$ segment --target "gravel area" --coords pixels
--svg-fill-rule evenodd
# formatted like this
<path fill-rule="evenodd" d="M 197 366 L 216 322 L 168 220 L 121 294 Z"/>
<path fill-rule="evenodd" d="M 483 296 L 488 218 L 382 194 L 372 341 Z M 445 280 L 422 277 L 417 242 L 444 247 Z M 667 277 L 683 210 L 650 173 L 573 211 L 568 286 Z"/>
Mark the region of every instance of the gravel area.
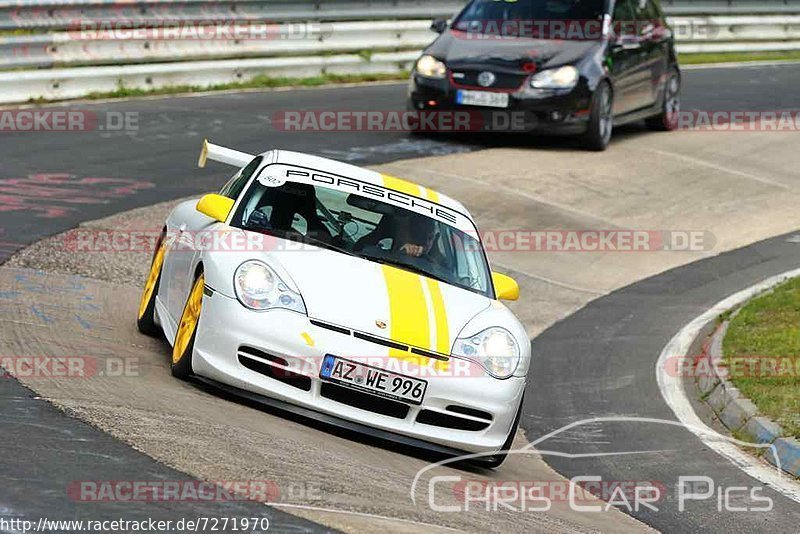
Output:
<path fill-rule="evenodd" d="M 133 210 L 82 224 L 76 229 L 42 240 L 20 251 L 11 257 L 5 265 L 12 267 L 36 269 L 50 273 L 81 276 L 119 284 L 140 286 L 146 274 L 152 254 L 152 246 L 143 246 L 134 251 L 126 250 L 108 250 L 107 244 L 112 244 L 115 237 L 124 240 L 135 232 L 145 232 L 154 241 L 171 210 L 178 204 L 186 199 L 179 199 Z M 103 250 L 90 250 L 97 247 Z"/>

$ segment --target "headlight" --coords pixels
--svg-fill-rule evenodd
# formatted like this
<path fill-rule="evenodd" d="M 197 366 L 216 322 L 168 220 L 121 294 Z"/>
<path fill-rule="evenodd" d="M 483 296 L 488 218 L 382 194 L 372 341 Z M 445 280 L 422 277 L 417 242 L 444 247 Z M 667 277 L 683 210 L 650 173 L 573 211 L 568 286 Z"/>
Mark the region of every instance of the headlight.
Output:
<path fill-rule="evenodd" d="M 298 293 L 291 290 L 280 278 L 275 271 L 265 264 L 258 261 L 246 261 L 238 267 L 234 275 L 234 286 L 237 298 L 245 306 L 254 310 L 266 310 L 276 308 L 282 308 L 305 314 L 306 310 L 302 298 Z"/>
<path fill-rule="evenodd" d="M 513 336 L 503 328 L 492 327 L 468 338 L 458 338 L 455 343 L 453 355 L 479 362 L 493 376 L 501 379 L 511 377 L 516 370 L 520 359 L 520 351 L 519 346 Z"/>
<path fill-rule="evenodd" d="M 577 68 L 573 66 L 565 66 L 560 68 L 545 70 L 534 75 L 531 79 L 530 84 L 533 88 L 542 89 L 571 89 L 576 85 L 579 78 L 579 72 Z"/>
<path fill-rule="evenodd" d="M 417 73 L 426 77 L 438 79 L 443 79 L 446 74 L 446 67 L 444 63 L 429 55 L 424 55 L 417 60 L 416 69 Z"/>

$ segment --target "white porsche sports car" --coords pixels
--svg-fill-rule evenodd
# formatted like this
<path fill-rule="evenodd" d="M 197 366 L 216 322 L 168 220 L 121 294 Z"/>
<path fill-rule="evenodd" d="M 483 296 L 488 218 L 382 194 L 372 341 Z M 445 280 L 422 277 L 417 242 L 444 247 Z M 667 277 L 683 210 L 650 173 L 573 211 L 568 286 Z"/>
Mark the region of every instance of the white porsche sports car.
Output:
<path fill-rule="evenodd" d="M 138 313 L 138 328 L 147 335 L 165 335 L 173 346 L 172 373 L 179 378 L 191 377 L 255 401 L 382 438 L 452 454 L 481 453 L 481 464 L 499 466 L 517 430 L 531 354 L 529 340 L 521 323 L 499 300 L 517 300 L 520 288 L 511 278 L 491 271 L 474 222 L 462 203 L 403 179 L 318 157 L 275 149 L 255 156 L 204 142 L 200 166 L 210 159 L 241 168 L 218 193 L 182 203 L 170 213 L 154 255 Z"/>

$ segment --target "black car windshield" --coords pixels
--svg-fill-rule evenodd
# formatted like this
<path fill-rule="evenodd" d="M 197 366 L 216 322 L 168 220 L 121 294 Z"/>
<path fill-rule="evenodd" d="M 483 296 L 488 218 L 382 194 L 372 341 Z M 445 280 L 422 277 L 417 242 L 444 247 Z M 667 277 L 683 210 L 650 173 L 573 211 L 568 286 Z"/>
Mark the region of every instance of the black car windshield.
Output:
<path fill-rule="evenodd" d="M 593 28 L 602 22 L 606 0 L 473 0 L 460 14 L 453 23 L 453 29 L 464 32 L 495 35 L 505 37 L 551 38 L 570 39 L 578 36 L 571 35 L 564 23 L 574 24 L 581 23 L 593 26 L 591 30 L 582 31 L 580 38 L 585 39 L 596 32 L 599 36 L 599 28 Z"/>
<path fill-rule="evenodd" d="M 493 298 L 490 271 L 481 245 L 475 237 L 449 224 L 379 200 L 323 186 L 288 181 L 279 187 L 267 186 L 255 179 L 244 195 L 231 222 L 233 226 L 323 248 L 410 271 Z"/>

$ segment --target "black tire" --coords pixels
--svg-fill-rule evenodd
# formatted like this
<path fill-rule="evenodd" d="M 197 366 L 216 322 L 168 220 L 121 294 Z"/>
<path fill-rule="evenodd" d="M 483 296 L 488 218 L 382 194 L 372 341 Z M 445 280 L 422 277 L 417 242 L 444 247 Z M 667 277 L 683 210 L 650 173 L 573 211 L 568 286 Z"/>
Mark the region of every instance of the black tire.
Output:
<path fill-rule="evenodd" d="M 587 149 L 595 151 L 604 151 L 610 142 L 613 129 L 613 92 L 608 82 L 602 81 L 598 86 L 593 95 L 590 111 L 590 118 L 587 130 L 583 137 L 583 144 Z"/>
<path fill-rule="evenodd" d="M 156 296 L 159 290 L 162 270 L 160 266 L 156 280 L 146 306 L 137 318 L 137 328 L 141 333 L 151 337 L 161 337 L 163 334 L 163 330 L 155 321 L 155 310 Z M 163 231 L 156 244 L 156 247 L 151 260 L 151 270 L 165 238 Z"/>
<path fill-rule="evenodd" d="M 524 402 L 524 393 L 523 396 L 518 407 L 514 422 L 513 423 L 506 441 L 503 445 L 500 452 L 492 456 L 481 458 L 479 460 L 480 465 L 492 469 L 499 468 L 505 461 L 507 457 L 507 453 L 511 448 L 518 429 Z"/>
<path fill-rule="evenodd" d="M 192 362 L 191 361 L 196 335 L 197 333 L 193 334 L 190 342 L 187 348 L 181 356 L 177 363 L 173 362 L 171 365 L 171 372 L 172 376 L 181 380 L 187 380 L 193 376 Z"/>
<path fill-rule="evenodd" d="M 676 129 L 678 125 L 678 118 L 680 111 L 680 76 L 677 69 L 673 69 L 669 75 L 666 83 L 660 113 L 644 120 L 648 128 L 654 131 L 672 131 Z"/>
<path fill-rule="evenodd" d="M 192 356 L 202 309 L 202 293 L 204 285 L 204 277 L 202 271 L 194 281 L 189 295 L 183 311 L 174 343 L 172 360 L 171 365 L 171 372 L 174 377 L 182 380 L 186 380 L 193 376 L 192 360 Z M 200 303 L 196 317 L 193 321 L 191 336 L 185 347 L 181 350 L 180 354 L 175 354 L 179 349 L 178 345 L 179 335 L 183 324 L 187 315 L 187 311 L 190 307 L 190 303 L 198 287 L 200 292 Z"/>

